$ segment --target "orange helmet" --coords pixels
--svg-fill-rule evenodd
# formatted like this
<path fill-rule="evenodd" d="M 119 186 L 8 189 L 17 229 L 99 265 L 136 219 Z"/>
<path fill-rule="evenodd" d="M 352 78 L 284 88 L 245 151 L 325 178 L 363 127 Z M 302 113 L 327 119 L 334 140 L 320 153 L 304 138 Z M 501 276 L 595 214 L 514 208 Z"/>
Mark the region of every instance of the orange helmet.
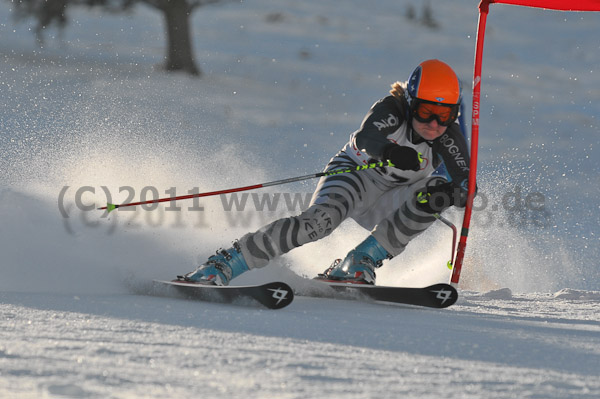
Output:
<path fill-rule="evenodd" d="M 412 99 L 416 98 L 434 103 L 452 105 L 460 104 L 461 98 L 461 88 L 459 80 L 457 76 L 451 67 L 442 61 L 435 59 L 425 61 L 418 65 L 411 75 L 408 82 L 407 93 L 410 98 L 407 98 L 410 104 Z"/>
<path fill-rule="evenodd" d="M 405 96 L 409 104 L 409 114 L 418 121 L 424 123 L 428 123 L 435 119 L 441 126 L 448 126 L 452 124 L 458 116 L 461 99 L 461 87 L 460 82 L 452 68 L 443 62 L 436 59 L 432 59 L 423 62 L 414 70 L 409 79 Z"/>

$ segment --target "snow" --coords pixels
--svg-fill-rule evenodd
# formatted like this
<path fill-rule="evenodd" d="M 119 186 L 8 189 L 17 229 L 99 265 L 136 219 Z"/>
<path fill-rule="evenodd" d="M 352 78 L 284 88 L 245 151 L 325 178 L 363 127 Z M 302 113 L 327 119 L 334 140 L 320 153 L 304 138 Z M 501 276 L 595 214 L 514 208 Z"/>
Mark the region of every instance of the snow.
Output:
<path fill-rule="evenodd" d="M 597 396 L 600 386 L 597 370 L 599 352 L 598 335 L 597 301 L 572 301 L 555 299 L 550 295 L 531 294 L 513 298 L 492 299 L 477 293 L 465 293 L 458 305 L 442 311 L 308 298 L 298 298 L 285 310 L 273 311 L 122 294 L 118 295 L 3 294 L 0 359 L 4 397 L 60 397 L 249 397 L 448 397 L 475 398 L 484 395 L 491 397 L 590 398 Z"/>
<path fill-rule="evenodd" d="M 37 48 L 27 23 L 13 23 L 9 3 L 0 3 L 0 129 L 0 363 L 0 398 L 164 398 L 168 397 L 387 398 L 595 398 L 600 397 L 599 155 L 600 74 L 599 14 L 557 12 L 498 5 L 491 5 L 483 66 L 479 188 L 481 194 L 471 231 L 457 305 L 441 310 L 297 297 L 289 307 L 276 311 L 140 295 L 152 279 L 165 279 L 190 270 L 214 251 L 249 231 L 296 210 L 284 198 L 308 198 L 315 180 L 222 199 L 217 197 L 107 215 L 91 208 L 128 199 L 217 190 L 316 173 L 345 142 L 372 103 L 385 94 L 392 82 L 405 79 L 420 60 L 436 56 L 452 64 L 465 84 L 465 103 L 469 105 L 477 11 L 475 4 L 465 0 L 436 3 L 434 14 L 441 27 L 434 31 L 404 17 L 410 1 L 380 1 L 377 8 L 365 2 L 328 3 L 311 0 L 281 5 L 261 0 L 201 8 L 193 17 L 194 43 L 203 79 L 164 74 L 156 67 L 164 53 L 162 20 L 152 10 L 138 6 L 131 15 L 119 16 L 81 8 L 70 13 L 72 22 L 62 36 L 49 27 L 45 48 Z M 300 290 L 306 282 L 300 276 L 314 276 L 368 234 L 350 221 L 325 240 L 295 250 L 270 266 L 239 277 L 238 284 L 283 280 Z M 407 251 L 378 272 L 379 284 L 419 286 L 447 280 L 451 233 L 441 222 L 413 242 Z M 281 201 L 261 211 L 256 205 L 278 193 Z M 460 226 L 462 212 L 457 211 L 446 215 Z"/>

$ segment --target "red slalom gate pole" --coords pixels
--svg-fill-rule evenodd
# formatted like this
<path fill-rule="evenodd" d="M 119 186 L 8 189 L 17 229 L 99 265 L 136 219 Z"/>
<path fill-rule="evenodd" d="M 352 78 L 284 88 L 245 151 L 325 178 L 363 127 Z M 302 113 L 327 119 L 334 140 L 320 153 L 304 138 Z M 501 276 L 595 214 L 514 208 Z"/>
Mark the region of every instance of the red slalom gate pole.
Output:
<path fill-rule="evenodd" d="M 471 144 L 471 157 L 468 190 L 468 197 L 457 252 L 450 284 L 456 287 L 458 284 L 463 263 L 469 229 L 476 186 L 476 177 L 478 146 L 480 113 L 481 105 L 480 101 L 482 60 L 487 16 L 489 12 L 489 5 L 494 3 L 539 8 L 543 8 L 562 11 L 600 11 L 600 0 L 573 0 L 569 1 L 561 0 L 481 0 L 479 7 L 479 19 L 477 31 L 473 85 L 472 131 Z"/>
<path fill-rule="evenodd" d="M 479 6 L 480 12 L 477 33 L 475 59 L 473 85 L 472 116 L 470 168 L 469 172 L 468 193 L 467 201 L 465 209 L 462 228 L 450 282 L 455 288 L 458 284 L 463 264 L 471 218 L 474 198 L 475 197 L 479 131 L 480 109 L 481 80 L 482 60 L 485 31 L 487 16 L 489 9 L 489 0 L 482 0 Z"/>

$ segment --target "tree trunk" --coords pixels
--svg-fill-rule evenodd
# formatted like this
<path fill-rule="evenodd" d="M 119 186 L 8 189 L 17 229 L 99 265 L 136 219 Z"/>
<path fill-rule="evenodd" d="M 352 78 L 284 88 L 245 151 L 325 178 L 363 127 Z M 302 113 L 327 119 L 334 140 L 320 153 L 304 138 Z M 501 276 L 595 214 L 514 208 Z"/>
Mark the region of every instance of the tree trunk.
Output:
<path fill-rule="evenodd" d="M 196 65 L 193 55 L 190 24 L 191 9 L 185 0 L 171 0 L 163 10 L 166 25 L 167 37 L 167 54 L 165 62 L 165 69 L 169 71 L 182 71 L 198 76 L 202 73 Z"/>

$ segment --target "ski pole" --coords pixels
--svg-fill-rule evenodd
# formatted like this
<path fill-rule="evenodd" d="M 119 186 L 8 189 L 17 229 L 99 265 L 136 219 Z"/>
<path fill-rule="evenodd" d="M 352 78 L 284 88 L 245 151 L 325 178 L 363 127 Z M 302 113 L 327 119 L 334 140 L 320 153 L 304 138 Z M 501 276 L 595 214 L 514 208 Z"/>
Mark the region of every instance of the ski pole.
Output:
<path fill-rule="evenodd" d="M 181 196 L 164 198 L 152 200 L 121 204 L 114 204 L 108 203 L 106 206 L 98 208 L 98 210 L 106 210 L 110 212 L 118 208 L 125 207 L 173 201 L 212 196 L 251 190 L 261 188 L 302 181 L 310 179 L 347 173 L 382 167 L 394 167 L 394 164 L 388 161 L 381 161 L 363 165 L 358 165 L 353 168 L 348 168 L 336 169 L 326 172 L 321 172 L 313 174 L 285 179 L 264 183 L 229 189 Z"/>
<path fill-rule="evenodd" d="M 455 225 L 447 219 L 437 213 L 436 213 L 432 215 L 434 216 L 434 217 L 442 222 L 452 229 L 453 233 L 452 247 L 451 252 L 451 257 L 447 264 L 448 269 L 452 269 L 455 255 L 456 242 L 457 234 L 457 229 Z"/>

